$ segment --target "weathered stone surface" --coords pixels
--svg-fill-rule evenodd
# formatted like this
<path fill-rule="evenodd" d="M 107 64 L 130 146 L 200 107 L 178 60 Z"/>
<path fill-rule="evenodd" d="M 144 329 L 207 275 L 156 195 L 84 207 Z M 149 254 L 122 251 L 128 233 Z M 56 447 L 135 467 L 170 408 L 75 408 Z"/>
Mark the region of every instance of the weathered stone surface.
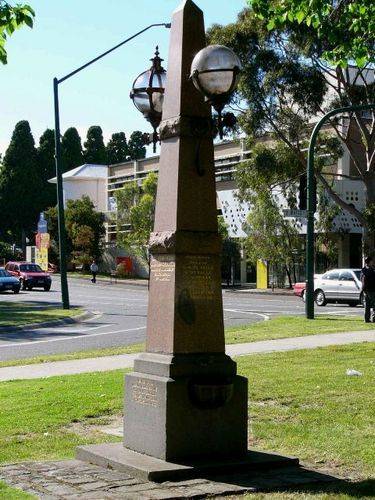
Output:
<path fill-rule="evenodd" d="M 131 418 L 125 419 L 124 430 L 124 442 L 126 447 L 148 455 L 172 462 L 184 461 L 198 457 L 204 457 L 208 460 L 214 456 L 238 456 L 245 455 L 247 450 L 247 379 L 237 376 L 232 376 L 227 379 L 217 372 L 210 375 L 199 376 L 199 372 L 192 376 L 179 377 L 174 379 L 147 374 L 134 372 L 126 377 L 126 397 L 125 408 Z"/>
<path fill-rule="evenodd" d="M 162 140 L 154 230 L 150 238 L 150 280 L 146 343 L 146 353 L 135 361 L 134 373 L 126 376 L 124 432 L 124 446 L 130 450 L 169 462 L 187 463 L 199 457 L 209 462 L 214 456 L 244 457 L 247 451 L 247 379 L 237 376 L 235 363 L 225 355 L 224 327 L 221 282 L 221 239 L 218 233 L 211 113 L 210 107 L 189 77 L 192 60 L 197 52 L 206 46 L 203 12 L 190 0 L 185 0 L 173 14 L 171 31 L 168 69 L 161 130 Z"/>
<path fill-rule="evenodd" d="M 211 475 L 236 473 L 240 471 L 257 472 L 272 469 L 272 475 L 280 468 L 298 465 L 298 459 L 275 454 L 256 451 L 250 452 L 246 455 L 239 457 L 201 456 L 193 460 L 182 462 L 174 462 L 161 460 L 148 455 L 136 452 L 124 447 L 119 443 L 82 446 L 78 448 L 78 456 L 91 463 L 119 471 L 137 477 L 143 481 L 147 480 L 156 482 L 175 481 L 180 481 L 193 478 L 211 477 Z M 177 484 L 168 483 L 173 486 Z M 231 476 L 227 476 L 229 481 Z"/>
<path fill-rule="evenodd" d="M 129 475 L 91 465 L 86 468 L 82 462 L 61 461 L 63 462 L 25 463 L 0 467 L 0 479 L 15 487 L 19 488 L 34 494 L 43 500 L 87 500 L 108 499 L 112 500 L 128 498 L 134 500 L 184 498 L 191 499 L 195 498 L 222 497 L 230 495 L 236 498 L 247 492 L 262 491 L 273 491 L 311 484 L 320 485 L 323 491 L 326 482 L 338 481 L 337 477 L 305 467 L 287 467 L 268 470 L 249 471 L 238 473 L 212 476 L 209 480 L 200 478 L 180 481 L 157 483 L 135 480 L 129 479 Z M 91 484 L 95 483 L 98 488 L 94 491 L 88 491 L 84 488 L 90 483 L 72 484 L 71 479 L 80 469 L 88 471 L 92 479 Z M 99 488 L 98 476 L 104 478 Z M 55 470 L 59 471 L 59 477 L 52 475 Z M 20 480 L 19 475 L 26 479 Z"/>

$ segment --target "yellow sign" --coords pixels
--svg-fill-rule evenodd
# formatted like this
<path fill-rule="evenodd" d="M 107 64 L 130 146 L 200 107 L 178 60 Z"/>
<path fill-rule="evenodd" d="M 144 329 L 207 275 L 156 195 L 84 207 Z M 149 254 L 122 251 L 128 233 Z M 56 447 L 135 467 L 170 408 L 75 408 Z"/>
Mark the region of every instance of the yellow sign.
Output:
<path fill-rule="evenodd" d="M 268 287 L 268 269 L 267 262 L 261 259 L 258 259 L 257 262 L 256 276 L 257 280 L 257 289 L 267 289 Z"/>
<path fill-rule="evenodd" d="M 48 248 L 42 248 L 40 249 L 36 249 L 36 263 L 41 267 L 43 271 L 48 271 Z"/>
<path fill-rule="evenodd" d="M 48 249 L 50 244 L 50 237 L 49 233 L 41 233 L 40 236 L 40 247 L 41 249 L 45 248 Z"/>

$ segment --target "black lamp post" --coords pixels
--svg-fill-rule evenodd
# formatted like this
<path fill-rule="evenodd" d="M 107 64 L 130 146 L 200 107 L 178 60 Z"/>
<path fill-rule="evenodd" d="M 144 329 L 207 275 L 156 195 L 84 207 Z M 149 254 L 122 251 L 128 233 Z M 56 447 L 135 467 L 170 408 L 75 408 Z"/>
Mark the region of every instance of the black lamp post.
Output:
<path fill-rule="evenodd" d="M 60 127 L 59 102 L 58 88 L 59 84 L 65 81 L 107 55 L 143 33 L 153 27 L 162 26 L 168 28 L 172 27 L 170 23 L 159 23 L 150 25 L 103 53 L 61 78 L 53 78 L 54 100 L 55 130 L 55 158 L 56 168 L 57 190 L 58 220 L 59 253 L 60 261 L 61 290 L 63 309 L 70 309 L 67 276 L 66 249 L 66 236 L 65 223 L 62 174 L 61 149 Z M 157 104 L 154 105 L 156 110 Z"/>

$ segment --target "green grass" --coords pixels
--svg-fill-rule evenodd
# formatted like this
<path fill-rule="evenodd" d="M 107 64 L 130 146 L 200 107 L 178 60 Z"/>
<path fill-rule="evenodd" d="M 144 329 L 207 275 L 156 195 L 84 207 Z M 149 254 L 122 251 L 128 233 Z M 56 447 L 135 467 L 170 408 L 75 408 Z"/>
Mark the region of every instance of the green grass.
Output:
<path fill-rule="evenodd" d="M 374 379 L 375 371 L 375 344 L 367 344 L 240 357 L 238 361 L 239 373 L 249 378 L 249 401 L 251 446 L 297 456 L 303 461 L 318 467 L 328 468 L 339 474 L 349 474 L 359 480 L 365 480 L 375 473 L 375 418 L 373 410 L 375 403 Z M 96 424 L 104 425 L 112 415 L 121 415 L 123 402 L 123 371 L 102 372 L 44 379 L 6 382 L 0 384 L 1 423 L 0 428 L 0 463 L 28 460 L 58 459 L 73 457 L 75 448 L 78 444 L 119 441 L 98 431 Z M 363 372 L 362 377 L 350 377 L 346 375 L 346 368 L 354 368 Z"/>
<path fill-rule="evenodd" d="M 4 483 L 5 482 L 0 481 L 0 498 L 5 500 L 27 500 L 36 499 L 35 495 L 31 495 L 20 490 L 15 488 L 10 487 Z"/>
<path fill-rule="evenodd" d="M 14 366 L 37 364 L 49 362 L 82 359 L 92 358 L 97 357 L 110 356 L 122 354 L 130 354 L 144 351 L 145 345 L 141 343 L 139 344 L 132 344 L 128 346 L 118 347 L 77 352 L 65 354 L 47 355 L 41 355 L 36 357 L 23 359 L 0 361 L 0 368 Z"/>
<path fill-rule="evenodd" d="M 238 358 L 239 371 L 249 378 L 249 404 L 251 419 L 252 445 L 261 448 L 299 456 L 300 460 L 319 465 L 323 461 L 324 465 L 363 478 L 375 473 L 375 414 L 373 410 L 375 406 L 374 378 L 375 374 L 375 343 L 370 343 L 271 354 L 243 357 Z M 362 372 L 363 376 L 355 377 L 346 375 L 347 368 L 353 368 Z"/>
<path fill-rule="evenodd" d="M 334 316 L 319 316 L 313 321 L 297 316 L 288 316 L 275 318 L 267 321 L 244 326 L 234 327 L 226 329 L 226 343 L 231 344 L 300 336 L 338 332 L 367 330 L 375 327 L 375 325 L 369 324 L 365 324 L 360 318 L 353 316 L 338 317 Z M 40 356 L 32 358 L 6 361 L 0 361 L 0 368 L 4 367 L 35 364 L 47 362 L 60 361 L 76 359 L 82 359 L 140 352 L 144 350 L 144 343 L 126 346 L 54 355 Z"/>
<path fill-rule="evenodd" d="M 55 320 L 75 316 L 83 312 L 81 308 L 73 308 L 69 310 L 64 310 L 51 305 L 47 305 L 36 302 L 26 303 L 27 302 L 20 303 L 0 301 L 0 327 L 6 327 L 23 326 L 31 324 Z M 1 332 L 0 334 L 6 334 L 6 332 Z"/>
<path fill-rule="evenodd" d="M 313 320 L 308 320 L 302 316 L 281 316 L 270 320 L 243 326 L 230 328 L 226 332 L 226 344 L 250 342 L 265 340 L 322 334 L 352 331 L 359 331 L 375 329 L 375 324 L 364 323 L 363 319 L 358 316 L 327 316 L 319 315 Z"/>
<path fill-rule="evenodd" d="M 120 413 L 122 409 L 123 376 L 121 372 L 115 371 L 102 374 L 94 373 L 73 376 L 57 377 L 46 379 L 28 380 L 0 383 L 0 394 L 1 421 L 0 430 L 0 462 L 5 463 L 28 460 L 50 459 L 74 456 L 75 447 L 80 444 L 111 441 L 110 437 L 95 431 L 80 435 L 75 432 L 70 426 L 78 421 L 92 424 L 105 421 L 105 417 L 112 414 Z"/>

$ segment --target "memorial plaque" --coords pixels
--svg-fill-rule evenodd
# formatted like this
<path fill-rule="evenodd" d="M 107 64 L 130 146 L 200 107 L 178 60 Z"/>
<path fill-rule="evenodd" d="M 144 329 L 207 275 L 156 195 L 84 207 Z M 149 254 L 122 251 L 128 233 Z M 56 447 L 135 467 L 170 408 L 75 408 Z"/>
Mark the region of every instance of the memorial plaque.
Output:
<path fill-rule="evenodd" d="M 156 384 L 151 381 L 143 379 L 138 379 L 134 385 L 133 383 L 132 390 L 132 399 L 139 404 L 149 406 L 157 407 L 158 403 L 158 392 Z"/>
<path fill-rule="evenodd" d="M 201 300 L 199 299 L 212 300 L 214 297 L 215 286 L 214 265 L 211 256 L 205 256 L 193 255 L 191 256 L 186 256 L 182 265 L 182 281 L 188 289 L 193 300 Z"/>
<path fill-rule="evenodd" d="M 152 256 L 151 260 L 150 269 L 151 275 L 151 279 L 157 282 L 166 282 L 168 283 L 172 281 L 174 274 L 175 268 L 175 264 L 173 256 L 168 255 L 164 255 L 157 258 Z"/>

